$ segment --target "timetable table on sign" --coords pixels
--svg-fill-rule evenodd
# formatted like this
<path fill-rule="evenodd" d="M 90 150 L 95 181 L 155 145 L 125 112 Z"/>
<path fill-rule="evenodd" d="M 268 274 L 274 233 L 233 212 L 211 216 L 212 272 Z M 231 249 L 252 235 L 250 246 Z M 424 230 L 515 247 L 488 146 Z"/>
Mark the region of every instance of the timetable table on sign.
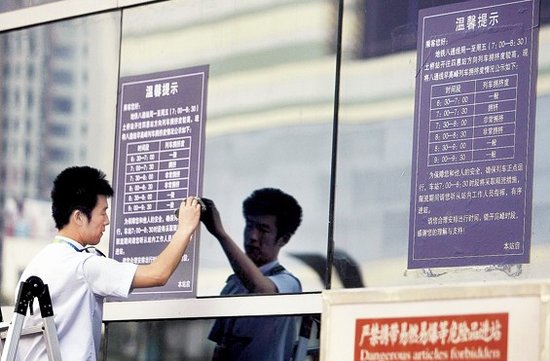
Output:
<path fill-rule="evenodd" d="M 129 214 L 145 212 L 154 212 L 177 209 L 180 200 L 188 196 L 191 143 L 191 136 L 161 140 L 127 143 L 124 198 L 124 214 Z"/>
<path fill-rule="evenodd" d="M 431 86 L 429 130 L 428 141 L 428 166 L 488 161 L 514 158 L 516 141 L 515 137 L 516 123 L 518 75 L 510 75 L 436 85 Z"/>

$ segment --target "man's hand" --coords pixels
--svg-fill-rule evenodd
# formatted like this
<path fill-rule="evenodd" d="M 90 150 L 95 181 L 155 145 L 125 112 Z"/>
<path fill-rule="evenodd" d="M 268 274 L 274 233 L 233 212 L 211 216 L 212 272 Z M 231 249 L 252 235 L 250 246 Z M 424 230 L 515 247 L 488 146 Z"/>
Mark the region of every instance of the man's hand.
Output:
<path fill-rule="evenodd" d="M 182 201 L 179 208 L 178 221 L 178 228 L 187 233 L 190 234 L 194 232 L 199 223 L 201 214 L 201 205 L 195 197 L 188 197 Z"/>
<path fill-rule="evenodd" d="M 203 202 L 206 207 L 206 210 L 202 212 L 201 219 L 200 219 L 207 229 L 214 237 L 219 238 L 225 236 L 225 231 L 221 219 L 220 215 L 213 201 L 209 199 L 205 198 L 201 198 Z"/>
<path fill-rule="evenodd" d="M 182 201 L 179 208 L 179 214 L 178 227 L 172 237 L 172 239 L 154 261 L 149 264 L 144 264 L 138 265 L 132 284 L 132 288 L 139 288 L 163 286 L 165 285 L 180 263 L 190 241 L 193 233 L 199 224 L 201 212 L 201 206 L 195 197 L 189 197 Z"/>

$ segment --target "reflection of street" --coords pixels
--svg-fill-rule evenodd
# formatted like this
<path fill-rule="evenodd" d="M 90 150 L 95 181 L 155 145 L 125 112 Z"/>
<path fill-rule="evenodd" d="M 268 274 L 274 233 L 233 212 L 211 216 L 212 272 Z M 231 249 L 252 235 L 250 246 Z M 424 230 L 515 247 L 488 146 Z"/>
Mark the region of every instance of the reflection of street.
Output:
<path fill-rule="evenodd" d="M 15 299 L 15 290 L 21 273 L 33 257 L 49 242 L 53 239 L 53 235 L 45 238 L 25 238 L 9 236 L 4 236 L 3 241 L 2 264 L 2 297 L 7 302 L 3 304 L 13 304 Z"/>
<path fill-rule="evenodd" d="M 5 226 L 4 231 L 6 236 L 26 238 L 38 238 L 49 237 L 55 233 L 54 225 L 50 216 L 51 211 L 48 202 L 44 202 L 39 200 L 25 198 L 21 199 L 7 198 L 4 211 L 5 217 Z"/>
<path fill-rule="evenodd" d="M 33 199 L 25 198 L 17 200 L 13 198 L 7 198 L 3 212 L 5 216 L 5 225 L 3 238 L 1 283 L 2 285 L 2 297 L 6 300 L 6 304 L 13 304 L 15 295 L 15 291 L 19 277 L 25 267 L 39 250 L 52 240 L 55 234 L 55 228 L 51 218 L 51 210 L 48 202 Z"/>

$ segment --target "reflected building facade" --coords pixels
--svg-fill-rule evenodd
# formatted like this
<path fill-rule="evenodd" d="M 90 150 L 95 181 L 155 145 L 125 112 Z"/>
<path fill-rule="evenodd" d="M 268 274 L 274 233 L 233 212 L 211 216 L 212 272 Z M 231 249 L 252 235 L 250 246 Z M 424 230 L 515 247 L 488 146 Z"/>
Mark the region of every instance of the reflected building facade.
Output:
<path fill-rule="evenodd" d="M 26 247 L 26 252 L 17 252 L 11 256 L 3 255 L 2 279 L 5 285 L 1 290 L 10 298 L 20 269 L 36 251 L 49 241 L 55 232 L 49 209 L 49 200 L 52 182 L 56 175 L 67 166 L 89 164 L 104 169 L 109 174 L 112 170 L 112 163 L 114 144 L 114 109 L 116 99 L 118 40 L 116 25 L 121 16 L 114 14 L 92 22 L 84 18 L 4 33 L 0 37 L 0 104 L 2 111 L 0 115 L 0 158 L 1 194 L 0 205 L 2 212 L 3 235 L 2 254 L 18 247 Z M 24 246 L 16 244 L 24 240 Z M 109 55 L 106 60 L 101 54 Z"/>
<path fill-rule="evenodd" d="M 3 134 L 6 179 L 5 187 L 10 190 L 10 196 L 19 199 L 29 198 L 38 199 L 48 199 L 53 177 L 67 164 L 78 164 L 87 161 L 86 134 L 88 116 L 86 95 L 89 91 L 86 82 L 91 64 L 87 58 L 87 36 L 83 34 L 64 34 L 62 24 L 51 27 L 38 27 L 4 35 L 5 56 L 3 57 L 4 79 L 2 86 L 3 98 L 8 105 L 2 115 L 7 125 L 6 130 Z"/>

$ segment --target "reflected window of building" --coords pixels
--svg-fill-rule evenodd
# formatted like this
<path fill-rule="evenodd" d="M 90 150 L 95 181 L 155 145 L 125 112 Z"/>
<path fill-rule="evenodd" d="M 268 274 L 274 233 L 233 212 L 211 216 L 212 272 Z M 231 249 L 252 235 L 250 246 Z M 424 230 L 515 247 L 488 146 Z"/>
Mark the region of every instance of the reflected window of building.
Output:
<path fill-rule="evenodd" d="M 55 111 L 65 113 L 70 113 L 72 109 L 72 100 L 68 98 L 62 97 L 57 97 L 52 100 L 52 109 Z"/>
<path fill-rule="evenodd" d="M 73 76 L 72 72 L 71 72 L 66 69 L 58 69 L 60 70 L 53 71 L 52 74 L 52 79 L 57 83 L 70 85 L 73 81 Z"/>

